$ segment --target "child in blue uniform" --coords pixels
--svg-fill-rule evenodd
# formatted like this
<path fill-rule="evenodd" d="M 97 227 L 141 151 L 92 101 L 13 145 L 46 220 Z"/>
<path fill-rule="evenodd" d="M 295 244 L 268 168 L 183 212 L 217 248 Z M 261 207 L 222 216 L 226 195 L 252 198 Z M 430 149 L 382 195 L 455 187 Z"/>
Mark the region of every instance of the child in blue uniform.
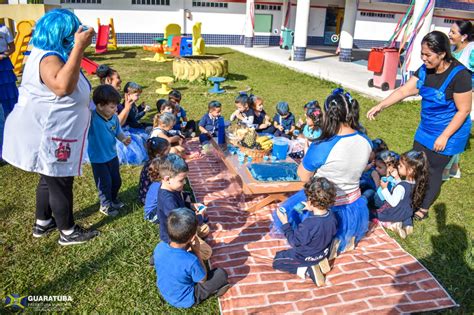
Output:
<path fill-rule="evenodd" d="M 199 139 L 202 146 L 208 145 L 212 137 L 217 137 L 218 125 L 218 120 L 221 115 L 221 103 L 217 101 L 211 101 L 208 105 L 208 112 L 200 119 L 199 124 L 199 128 L 200 134 Z"/>
<path fill-rule="evenodd" d="M 139 184 L 138 197 L 139 201 L 143 204 L 145 203 L 145 199 L 149 188 L 152 183 L 149 177 L 149 168 L 151 163 L 153 159 L 157 158 L 162 157 L 168 154 L 170 150 L 170 146 L 169 142 L 165 139 L 157 137 L 151 137 L 146 142 L 146 146 L 148 157 L 148 159 L 143 166 L 142 170 L 140 174 Z"/>
<path fill-rule="evenodd" d="M 419 208 L 425 195 L 428 181 L 428 166 L 425 152 L 412 150 L 403 154 L 400 158 L 397 168 L 392 170 L 391 174 L 398 183 L 391 191 L 388 188 L 388 182 L 384 181 L 379 181 L 385 201 L 383 205 L 373 214 L 384 226 L 397 232 L 403 239 L 408 234 L 412 233 L 413 229 L 412 217 L 415 210 Z"/>
<path fill-rule="evenodd" d="M 176 121 L 175 125 L 173 129 L 180 132 L 187 138 L 194 137 L 196 129 L 196 122 L 193 120 L 188 120 L 186 111 L 181 104 L 182 96 L 181 92 L 177 90 L 172 90 L 168 96 L 168 101 L 176 107 L 174 113 L 176 117 Z"/>
<path fill-rule="evenodd" d="M 279 102 L 276 106 L 277 115 L 276 113 L 273 119 L 275 130 L 275 136 L 280 136 L 290 138 L 293 133 L 295 129 L 295 119 L 294 115 L 290 112 L 288 103 L 284 102 Z"/>
<path fill-rule="evenodd" d="M 267 115 L 264 109 L 264 102 L 262 98 L 257 96 L 254 97 L 255 100 L 252 104 L 252 109 L 254 113 L 254 126 L 257 132 L 260 133 L 265 133 L 274 134 L 275 130 L 272 123 L 270 116 Z"/>
<path fill-rule="evenodd" d="M 308 212 L 307 218 L 293 228 L 288 221 L 287 213 L 282 210 L 277 210 L 277 215 L 282 224 L 282 229 L 292 249 L 277 252 L 273 262 L 273 268 L 279 270 L 285 271 L 296 275 L 299 267 L 309 267 L 328 257 L 331 243 L 337 231 L 337 219 L 333 212 L 328 209 L 334 204 L 336 196 L 336 189 L 333 183 L 322 177 L 318 178 L 314 177 L 305 185 L 304 192 L 307 198 L 307 202 L 304 211 Z M 307 273 L 315 283 L 316 282 L 314 273 L 311 268 L 307 268 Z"/>
<path fill-rule="evenodd" d="M 159 167 L 159 173 L 161 177 L 161 186 L 158 191 L 158 197 L 157 201 L 158 205 L 157 210 L 158 217 L 160 224 L 160 239 L 164 242 L 168 242 L 170 241 L 166 224 L 169 213 L 173 210 L 181 207 L 190 206 L 197 210 L 195 205 L 186 204 L 182 193 L 188 172 L 188 166 L 182 158 L 175 154 L 168 154 L 165 158 L 161 159 Z M 202 238 L 206 237 L 209 232 L 209 226 L 203 223 L 206 217 L 205 212 L 197 214 L 197 217 L 199 221 L 198 234 Z M 212 249 L 202 239 L 201 253 L 204 260 L 208 260 L 212 253 Z"/>
<path fill-rule="evenodd" d="M 170 211 L 166 224 L 170 241 L 168 242 L 161 241 L 155 248 L 153 256 L 157 279 L 157 286 L 160 293 L 166 301 L 174 307 L 183 308 L 188 308 L 197 305 L 212 295 L 221 296 L 228 290 L 229 286 L 225 270 L 218 268 L 207 271 L 203 258 L 200 253 L 200 242 L 196 234 L 198 226 L 198 221 L 195 214 L 192 210 L 185 208 L 178 208 Z"/>
<path fill-rule="evenodd" d="M 248 95 L 242 92 L 235 100 L 235 104 L 237 109 L 231 114 L 230 119 L 232 121 L 237 120 L 238 124 L 248 127 L 254 127 L 254 113 L 252 109 L 255 97 L 252 95 Z"/>
<path fill-rule="evenodd" d="M 117 115 L 116 116 L 117 105 L 120 101 L 120 95 L 111 85 L 100 85 L 94 90 L 93 99 L 96 109 L 92 111 L 91 124 L 88 136 L 88 152 L 96 185 L 98 189 L 100 202 L 100 212 L 108 216 L 114 216 L 118 214 L 118 209 L 124 206 L 117 198 L 121 183 L 119 164 L 115 143 L 117 139 L 127 145 L 131 143 L 131 137 L 126 137 L 122 130 Z"/>

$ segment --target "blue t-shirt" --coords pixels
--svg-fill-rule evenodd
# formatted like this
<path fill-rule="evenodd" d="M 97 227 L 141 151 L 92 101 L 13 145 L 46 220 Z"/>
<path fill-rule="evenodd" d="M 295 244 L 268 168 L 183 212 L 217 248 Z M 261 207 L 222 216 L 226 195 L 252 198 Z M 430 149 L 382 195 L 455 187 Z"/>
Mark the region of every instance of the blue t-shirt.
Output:
<path fill-rule="evenodd" d="M 159 220 L 157 211 L 158 205 L 158 192 L 161 186 L 161 182 L 152 182 L 147 191 L 144 204 L 144 216 L 145 220 L 148 220 L 154 223 L 158 223 Z"/>
<path fill-rule="evenodd" d="M 95 110 L 92 111 L 90 128 L 88 135 L 88 154 L 91 163 L 104 163 L 109 161 L 116 157 L 117 157 L 116 143 L 116 139 L 122 132 L 122 131 L 118 117 L 115 113 L 110 120 L 107 120 L 101 116 Z"/>
<path fill-rule="evenodd" d="M 313 129 L 311 128 L 307 125 L 305 125 L 303 129 L 303 133 L 304 137 L 308 139 L 309 141 L 313 141 L 317 139 L 321 136 L 321 129 L 317 128 L 318 129 Z"/>
<path fill-rule="evenodd" d="M 194 287 L 196 283 L 204 280 L 206 273 L 202 265 L 196 255 L 183 249 L 173 248 L 169 244 L 162 241 L 156 247 L 154 251 L 154 262 L 157 278 L 157 286 L 161 294 L 166 301 L 175 307 L 186 308 L 192 307 L 195 303 L 194 294 Z"/>
<path fill-rule="evenodd" d="M 205 113 L 199 122 L 199 126 L 203 127 L 212 134 L 214 135 L 217 132 L 218 128 L 218 118 L 220 117 L 212 118 L 211 118 L 210 114 L 207 113 L 206 115 Z"/>
<path fill-rule="evenodd" d="M 157 198 L 158 205 L 157 209 L 158 214 L 158 218 L 160 222 L 160 239 L 164 242 L 169 243 L 169 238 L 167 228 L 167 218 L 170 212 L 175 209 L 185 207 L 185 202 L 182 196 L 182 193 L 178 191 L 169 191 L 160 187 L 158 191 Z"/>
<path fill-rule="evenodd" d="M 181 124 L 183 119 L 187 117 L 186 114 L 186 112 L 182 106 L 179 107 L 179 112 L 177 113 L 175 117 L 176 117 L 176 122 L 173 128 L 175 130 L 181 130 Z"/>
<path fill-rule="evenodd" d="M 371 142 L 366 135 L 359 132 L 355 132 L 347 135 L 333 137 L 322 141 L 318 140 L 312 143 L 302 161 L 303 167 L 310 172 L 316 172 L 314 176 L 321 177 L 325 177 L 336 185 L 338 196 L 349 194 L 359 189 L 359 183 L 361 176 L 367 165 L 372 148 Z"/>
<path fill-rule="evenodd" d="M 292 126 L 296 125 L 295 124 L 295 118 L 293 114 L 291 113 L 286 117 L 284 118 L 280 115 L 278 113 L 274 115 L 273 121 L 278 123 L 279 125 L 283 126 L 285 130 L 291 130 Z"/>

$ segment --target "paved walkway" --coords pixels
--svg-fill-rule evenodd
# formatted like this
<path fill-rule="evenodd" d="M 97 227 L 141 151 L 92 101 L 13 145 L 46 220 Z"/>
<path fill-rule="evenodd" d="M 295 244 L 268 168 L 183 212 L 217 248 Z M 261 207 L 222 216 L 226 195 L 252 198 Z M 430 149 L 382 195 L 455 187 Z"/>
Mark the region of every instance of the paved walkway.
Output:
<path fill-rule="evenodd" d="M 240 184 L 227 170 L 224 164 L 214 156 L 207 156 L 201 159 L 189 161 L 189 178 L 197 200 L 208 205 L 211 233 L 207 240 L 213 248 L 212 267 L 223 267 L 228 273 L 232 287 L 220 300 L 221 314 L 285 313 L 290 314 L 345 314 L 349 313 L 392 314 L 407 313 L 441 309 L 457 305 L 431 274 L 416 259 L 406 252 L 380 228 L 376 229 L 360 243 L 356 250 L 342 255 L 335 260 L 333 268 L 327 276 L 327 286 L 318 289 L 309 279 L 302 280 L 293 275 L 273 270 L 271 265 L 273 257 L 277 251 L 287 248 L 286 240 L 273 237 L 269 234 L 271 223 L 270 213 L 276 208 L 275 204 L 266 207 L 254 213 L 249 213 L 244 210 L 263 196 L 252 199 L 243 197 Z M 187 144 L 196 151 L 199 144 L 195 141 Z"/>
<path fill-rule="evenodd" d="M 368 80 L 373 77 L 373 73 L 367 70 L 367 63 L 368 51 L 354 51 L 354 62 L 347 63 L 338 61 L 338 56 L 334 54 L 335 48 L 321 47 L 315 47 L 307 50 L 307 60 L 303 62 L 289 61 L 290 51 L 281 49 L 278 47 L 262 47 L 246 48 L 243 46 L 228 46 L 237 51 L 268 61 L 280 64 L 294 70 L 308 74 L 326 80 L 340 84 L 344 87 L 358 92 L 369 97 L 381 100 L 389 95 L 393 91 L 383 91 L 377 88 L 369 88 L 367 84 Z M 415 97 L 406 99 L 408 100 L 419 99 Z M 399 74 L 398 83 L 401 78 Z"/>

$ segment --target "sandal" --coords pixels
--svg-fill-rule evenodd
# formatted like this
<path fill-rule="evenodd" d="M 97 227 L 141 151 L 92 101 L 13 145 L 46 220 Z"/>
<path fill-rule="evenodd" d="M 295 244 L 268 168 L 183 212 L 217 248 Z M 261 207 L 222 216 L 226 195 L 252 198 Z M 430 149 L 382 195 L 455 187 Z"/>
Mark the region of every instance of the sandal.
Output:
<path fill-rule="evenodd" d="M 421 221 L 429 217 L 429 211 L 424 209 L 420 209 L 414 213 L 414 219 Z M 418 214 L 421 213 L 422 215 Z"/>

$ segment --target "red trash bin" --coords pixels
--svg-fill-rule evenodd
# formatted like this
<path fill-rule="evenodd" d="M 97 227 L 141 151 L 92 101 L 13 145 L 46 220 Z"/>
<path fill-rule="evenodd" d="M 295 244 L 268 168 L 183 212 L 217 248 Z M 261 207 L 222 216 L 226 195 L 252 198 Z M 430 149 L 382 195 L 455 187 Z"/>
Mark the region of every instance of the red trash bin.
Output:
<path fill-rule="evenodd" d="M 385 91 L 391 89 L 395 89 L 396 78 L 398 69 L 399 59 L 399 54 L 398 49 L 394 48 L 372 48 L 369 54 L 368 63 L 368 70 L 374 72 L 374 77 L 368 81 L 368 87 L 378 87 Z"/>

